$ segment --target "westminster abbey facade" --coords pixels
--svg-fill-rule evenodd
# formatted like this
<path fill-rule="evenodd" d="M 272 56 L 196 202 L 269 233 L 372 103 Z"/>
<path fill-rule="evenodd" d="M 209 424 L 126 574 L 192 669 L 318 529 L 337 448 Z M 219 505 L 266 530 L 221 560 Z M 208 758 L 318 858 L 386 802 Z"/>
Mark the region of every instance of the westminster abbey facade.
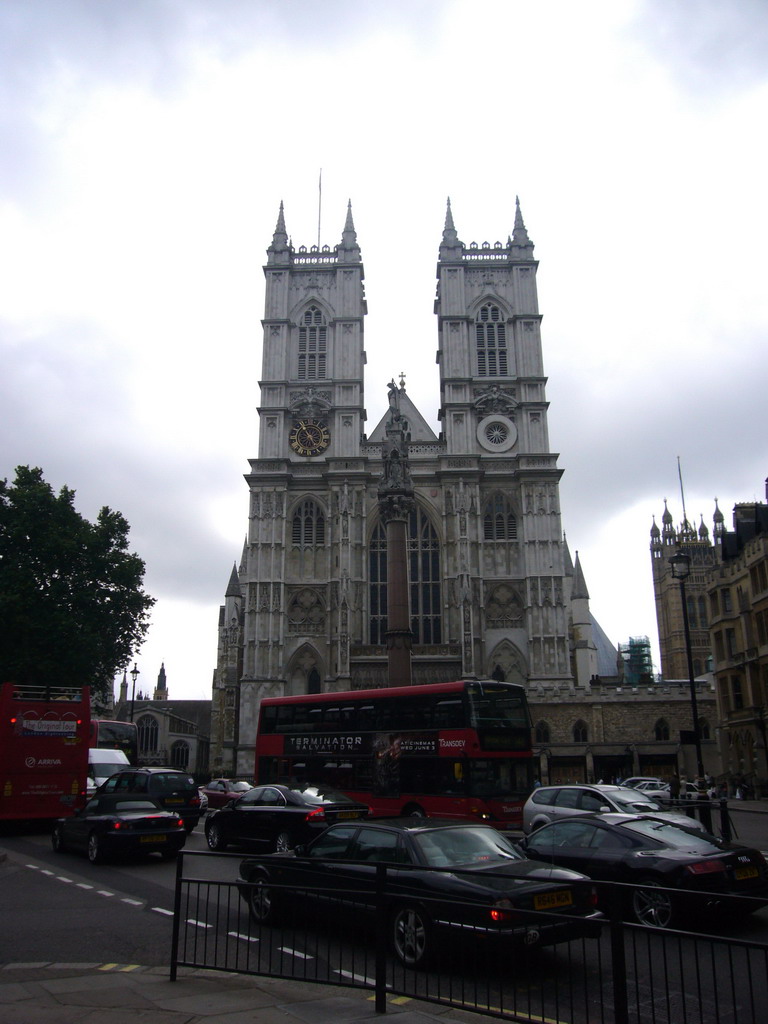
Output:
<path fill-rule="evenodd" d="M 573 566 L 561 530 L 558 456 L 550 450 L 536 278 L 537 264 L 518 203 L 508 241 L 466 245 L 459 239 L 449 203 L 439 249 L 435 306 L 440 397 L 439 429 L 433 429 L 410 400 L 402 381 L 392 384 L 405 425 L 415 502 L 407 529 L 413 683 L 490 677 L 525 684 L 533 701 L 586 691 L 600 669 L 596 632 L 578 560 Z M 246 477 L 250 500 L 246 542 L 231 575 L 220 612 L 212 710 L 211 767 L 214 772 L 251 775 L 258 708 L 262 696 L 389 686 L 385 640 L 387 572 L 385 534 L 376 505 L 386 418 L 367 433 L 364 396 L 366 302 L 362 258 L 350 206 L 338 246 L 292 247 L 281 207 L 267 256 L 258 453 Z"/>

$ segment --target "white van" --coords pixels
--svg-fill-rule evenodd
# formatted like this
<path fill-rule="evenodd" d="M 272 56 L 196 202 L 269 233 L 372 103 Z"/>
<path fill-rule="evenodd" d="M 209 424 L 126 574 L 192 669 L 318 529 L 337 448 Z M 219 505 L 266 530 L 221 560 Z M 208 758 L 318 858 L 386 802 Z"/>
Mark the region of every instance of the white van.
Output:
<path fill-rule="evenodd" d="M 90 748 L 89 753 L 89 761 L 87 791 L 89 795 L 108 778 L 129 764 L 128 758 L 123 751 L 119 750 L 103 748 Z"/>

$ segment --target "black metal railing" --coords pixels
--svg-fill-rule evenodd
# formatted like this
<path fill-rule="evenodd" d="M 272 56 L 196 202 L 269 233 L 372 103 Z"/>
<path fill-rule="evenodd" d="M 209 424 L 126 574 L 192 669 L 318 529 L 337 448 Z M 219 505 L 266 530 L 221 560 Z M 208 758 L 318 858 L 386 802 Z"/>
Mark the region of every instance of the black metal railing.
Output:
<path fill-rule="evenodd" d="M 768 945 L 737 939 L 629 924 L 622 920 L 628 886 L 599 883 L 601 903 L 609 909 L 595 934 L 544 947 L 528 946 L 524 937 L 513 945 L 466 929 L 439 947 L 439 957 L 419 971 L 401 965 L 390 946 L 386 865 L 377 865 L 377 893 L 314 889 L 311 901 L 292 889 L 277 924 L 261 925 L 249 915 L 247 901 L 250 885 L 236 878 L 241 855 L 186 852 L 178 860 L 170 978 L 175 981 L 178 967 L 194 967 L 372 990 L 378 1012 L 386 1011 L 386 997 L 392 994 L 463 1009 L 515 1022 L 567 1021 L 574 1024 L 752 1024 L 768 1020 Z M 739 899 L 745 912 L 756 903 Z M 562 917 L 540 912 L 541 921 Z M 369 914 L 361 909 L 363 902 L 373 909 Z M 186 873 L 192 863 L 197 874 Z"/>

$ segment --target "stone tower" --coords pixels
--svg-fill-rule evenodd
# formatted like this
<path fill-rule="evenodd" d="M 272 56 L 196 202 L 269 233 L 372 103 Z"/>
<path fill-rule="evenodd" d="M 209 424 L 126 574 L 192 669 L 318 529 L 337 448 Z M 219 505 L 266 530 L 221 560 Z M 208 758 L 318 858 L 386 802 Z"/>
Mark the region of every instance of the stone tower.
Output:
<path fill-rule="evenodd" d="M 349 206 L 338 246 L 292 247 L 281 206 L 267 261 L 258 458 L 251 460 L 249 525 L 242 560 L 231 577 L 220 617 L 218 661 L 213 688 L 211 769 L 251 774 L 259 702 L 265 696 L 388 685 L 387 532 L 379 503 L 389 413 L 365 436 L 363 320 L 366 314 L 362 259 Z M 557 456 L 550 451 L 533 247 L 517 203 L 512 233 L 505 243 L 465 244 L 458 239 L 449 202 L 438 256 L 436 301 L 441 431 L 438 435 L 411 402 L 402 379 L 390 388 L 407 452 L 413 498 L 405 526 L 410 597 L 412 681 L 419 683 L 488 676 L 526 684 L 535 696 L 573 686 L 572 664 L 591 666 L 592 658 L 574 655 L 560 513 Z M 587 644 L 588 597 L 579 592 L 576 618 Z M 386 381 L 373 383 L 385 395 Z"/>

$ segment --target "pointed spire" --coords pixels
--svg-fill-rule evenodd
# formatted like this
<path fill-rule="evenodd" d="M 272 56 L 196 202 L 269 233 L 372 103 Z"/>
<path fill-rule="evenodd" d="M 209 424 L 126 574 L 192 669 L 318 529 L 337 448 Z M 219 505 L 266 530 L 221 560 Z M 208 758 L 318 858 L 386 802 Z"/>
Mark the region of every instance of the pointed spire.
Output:
<path fill-rule="evenodd" d="M 463 258 L 463 244 L 459 239 L 455 227 L 452 214 L 450 197 L 448 196 L 445 221 L 439 253 L 439 259 L 454 260 Z"/>
<path fill-rule="evenodd" d="M 233 568 L 230 577 L 225 596 L 228 597 L 242 597 L 242 593 L 240 585 L 238 572 L 236 564 L 233 564 Z"/>
<path fill-rule="evenodd" d="M 516 195 L 516 206 L 514 226 L 511 242 L 511 247 L 516 249 L 523 250 L 526 255 L 531 258 L 534 246 L 528 235 L 521 211 L 519 197 Z"/>
<path fill-rule="evenodd" d="M 167 691 L 167 681 L 166 674 L 163 661 L 157 680 L 157 691 Z"/>
<path fill-rule="evenodd" d="M 285 223 L 283 202 L 281 199 L 279 210 L 278 217 L 271 244 L 267 251 L 269 264 L 282 263 L 288 263 L 290 251 L 290 247 Z"/>
<path fill-rule="evenodd" d="M 564 569 L 564 574 L 567 578 L 573 576 L 574 567 L 565 532 L 563 534 L 563 547 Z"/>
<path fill-rule="evenodd" d="M 348 202 L 346 217 L 340 245 L 337 250 L 340 258 L 345 262 L 360 262 L 360 248 L 357 242 L 357 237 L 352 216 L 351 199 Z"/>
<path fill-rule="evenodd" d="M 576 551 L 576 556 L 574 570 L 574 582 L 571 595 L 571 599 L 589 599 L 589 595 L 580 562 L 578 551 Z"/>

